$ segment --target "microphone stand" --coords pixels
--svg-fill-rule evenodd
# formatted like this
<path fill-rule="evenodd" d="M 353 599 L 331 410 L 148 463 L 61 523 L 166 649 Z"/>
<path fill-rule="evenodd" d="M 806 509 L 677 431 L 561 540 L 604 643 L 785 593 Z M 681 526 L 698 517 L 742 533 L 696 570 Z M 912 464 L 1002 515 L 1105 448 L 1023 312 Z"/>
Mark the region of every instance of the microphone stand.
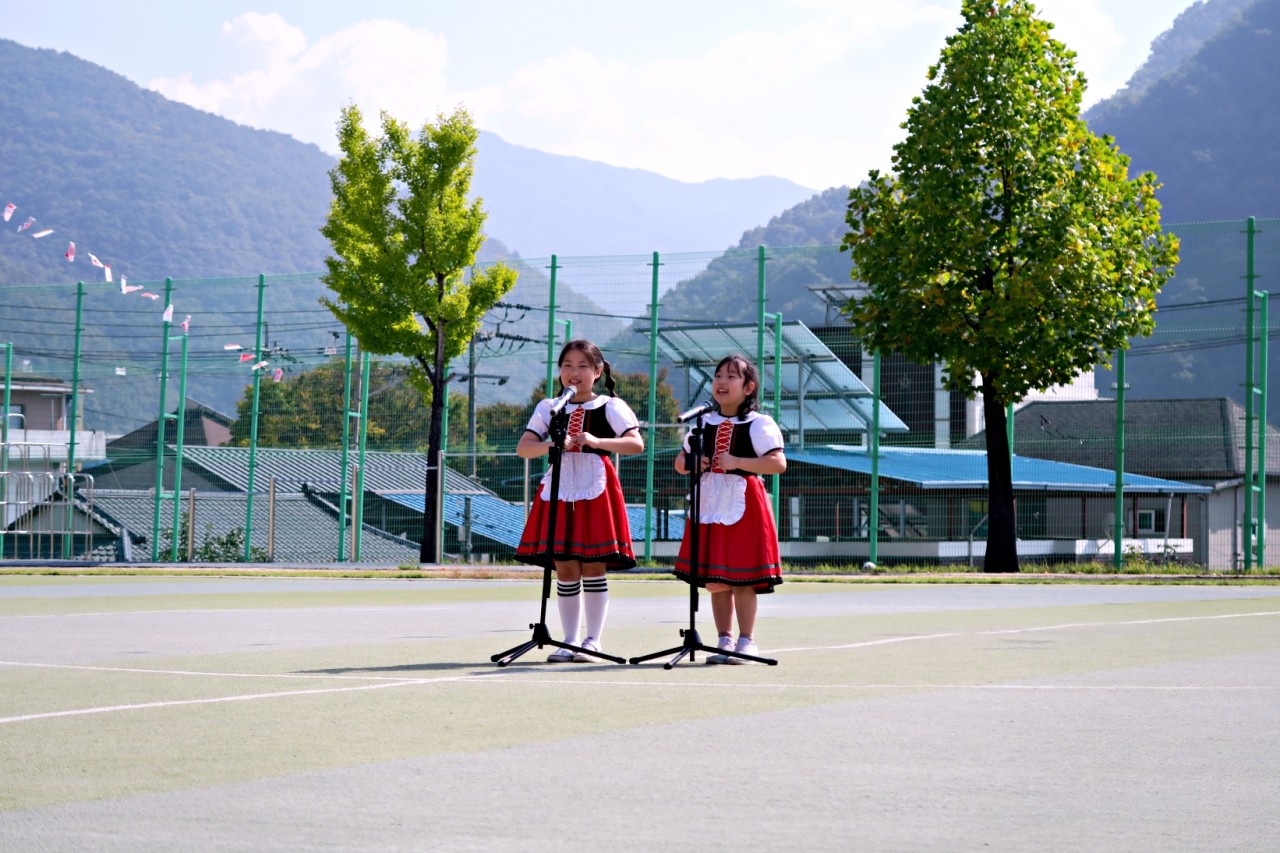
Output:
<path fill-rule="evenodd" d="M 541 608 L 538 622 L 529 625 L 533 632 L 531 639 L 507 650 L 490 656 L 499 667 L 504 667 L 534 648 L 540 648 L 549 645 L 624 664 L 625 659 L 598 651 L 589 651 L 582 647 L 553 639 L 546 625 L 548 600 L 550 596 L 552 572 L 555 564 L 555 538 L 562 455 L 568 426 L 569 413 L 563 407 L 552 415 L 549 430 L 552 445 L 548 452 L 551 468 L 551 477 L 549 485 L 549 499 Z"/>
<path fill-rule="evenodd" d="M 629 659 L 631 664 L 638 664 L 655 658 L 675 653 L 673 657 L 663 666 L 669 671 L 687 655 L 691 662 L 696 661 L 696 652 L 701 651 L 744 659 L 776 666 L 777 660 L 740 653 L 734 650 L 724 650 L 702 643 L 696 627 L 696 616 L 699 602 L 700 538 L 700 490 L 702 471 L 702 438 L 704 430 L 703 416 L 700 412 L 689 437 L 690 452 L 686 455 L 689 483 L 689 511 L 685 523 L 690 526 L 689 584 L 690 588 L 689 607 L 689 627 L 680 630 L 681 645 Z"/>

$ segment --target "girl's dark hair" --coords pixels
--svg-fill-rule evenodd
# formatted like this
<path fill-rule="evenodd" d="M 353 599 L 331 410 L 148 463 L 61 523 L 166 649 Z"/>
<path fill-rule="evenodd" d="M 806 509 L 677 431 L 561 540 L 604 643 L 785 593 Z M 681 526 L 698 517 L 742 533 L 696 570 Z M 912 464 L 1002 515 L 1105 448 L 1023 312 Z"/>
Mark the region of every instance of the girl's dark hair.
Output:
<path fill-rule="evenodd" d="M 605 360 L 600 349 L 591 341 L 587 339 L 574 339 L 564 344 L 557 361 L 557 366 L 562 365 L 565 357 L 569 352 L 576 350 L 584 354 L 596 368 L 602 369 L 602 376 L 606 389 L 611 396 L 615 396 L 615 383 L 613 379 L 609 362 Z"/>
<path fill-rule="evenodd" d="M 740 417 L 758 409 L 758 395 L 760 388 L 759 374 L 755 366 L 747 358 L 740 354 L 735 353 L 725 357 L 717 364 L 716 373 L 724 366 L 731 363 L 735 364 L 744 381 L 752 383 L 753 388 L 746 396 L 737 413 Z"/>

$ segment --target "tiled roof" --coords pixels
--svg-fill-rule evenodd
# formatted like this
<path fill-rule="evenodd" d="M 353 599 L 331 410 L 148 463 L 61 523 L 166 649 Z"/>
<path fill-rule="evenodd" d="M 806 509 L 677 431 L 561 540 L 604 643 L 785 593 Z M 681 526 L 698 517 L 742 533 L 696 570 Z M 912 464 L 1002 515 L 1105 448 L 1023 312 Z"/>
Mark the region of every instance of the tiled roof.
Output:
<path fill-rule="evenodd" d="M 1237 478 L 1244 475 L 1245 413 L 1243 406 L 1228 398 L 1125 400 L 1125 471 L 1182 480 L 1219 481 Z M 1014 450 L 1018 455 L 1104 468 L 1115 468 L 1115 400 L 1035 401 L 1015 412 Z M 1267 424 L 1267 469 L 1270 474 L 1280 474 L 1280 430 Z M 985 433 L 979 433 L 957 446 L 968 448 L 985 448 Z"/>
<path fill-rule="evenodd" d="M 341 450 L 259 448 L 256 453 L 255 490 L 266 491 L 269 480 L 275 478 L 277 492 L 299 492 L 304 483 L 325 491 L 337 491 L 341 477 Z M 427 454 L 367 451 L 365 456 L 364 487 L 366 491 L 380 492 L 421 490 L 424 486 Z M 184 461 L 197 465 L 241 491 L 247 491 L 250 449 L 243 447 L 184 447 Z M 488 490 L 461 474 L 446 467 L 446 489 L 448 493 L 493 494 Z M 358 455 L 352 452 L 349 456 L 349 471 L 354 471 Z"/>
<path fill-rule="evenodd" d="M 279 493 L 275 501 L 275 531 L 274 560 L 278 562 L 333 562 L 337 560 L 338 534 L 337 520 L 328 505 L 300 493 Z M 149 554 L 154 505 L 150 493 L 101 490 L 94 494 L 94 509 L 100 521 L 118 532 L 120 524 L 127 527 L 133 538 L 135 558 L 141 553 Z M 220 536 L 245 526 L 247 496 L 242 493 L 198 493 L 195 502 L 195 536 L 197 547 L 209 535 Z M 364 562 L 396 564 L 419 562 L 418 543 L 390 536 L 365 524 L 360 558 Z M 254 503 L 254 546 L 265 551 L 267 543 L 267 501 L 260 497 Z M 172 528 L 172 502 L 162 503 L 161 529 Z M 185 499 L 180 510 L 186 512 Z"/>
<path fill-rule="evenodd" d="M 224 444 L 230 439 L 230 428 L 234 419 L 188 397 L 185 409 L 185 420 L 183 436 L 184 448 L 198 445 L 215 446 Z M 124 454 L 149 454 L 154 456 L 158 429 L 156 421 L 152 421 L 107 443 L 108 456 L 118 456 Z M 166 439 L 171 443 L 176 441 L 176 422 L 166 425 Z M 172 414 L 178 413 L 175 405 Z"/>

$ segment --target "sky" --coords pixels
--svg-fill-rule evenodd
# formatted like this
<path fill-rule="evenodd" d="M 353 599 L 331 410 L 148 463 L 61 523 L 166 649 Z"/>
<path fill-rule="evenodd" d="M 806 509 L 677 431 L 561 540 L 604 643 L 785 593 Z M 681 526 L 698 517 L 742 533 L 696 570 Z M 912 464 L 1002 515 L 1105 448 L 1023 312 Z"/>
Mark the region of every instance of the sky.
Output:
<path fill-rule="evenodd" d="M 171 98 L 256 128 L 278 130 L 337 154 L 335 123 L 343 105 L 358 104 L 374 130 L 381 109 L 415 127 L 464 105 L 479 127 L 518 145 L 651 171 L 686 182 L 773 175 L 816 189 L 859 182 L 871 168 L 886 169 L 912 97 L 923 89 L 927 70 L 960 24 L 960 0 L 657 0 L 629 4 L 584 0 L 258 0 L 54 0 L 44 3 L 10 3 L 0 17 L 0 36 L 28 46 L 66 50 Z M 1196 0 L 1038 0 L 1036 7 L 1070 49 L 1088 80 L 1084 108 L 1118 90 L 1147 57 L 1150 43 Z"/>

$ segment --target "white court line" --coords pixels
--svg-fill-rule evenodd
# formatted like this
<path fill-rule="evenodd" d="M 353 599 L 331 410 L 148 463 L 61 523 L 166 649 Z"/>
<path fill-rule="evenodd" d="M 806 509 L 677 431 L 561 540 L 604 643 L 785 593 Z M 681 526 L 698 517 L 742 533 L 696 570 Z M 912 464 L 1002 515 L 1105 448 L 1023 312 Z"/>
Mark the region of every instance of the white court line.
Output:
<path fill-rule="evenodd" d="M 880 684 L 874 683 L 780 683 L 776 682 L 751 684 L 698 681 L 665 682 L 574 679 L 570 681 L 559 679 L 532 676 L 521 679 L 521 683 L 564 684 L 595 686 L 610 686 L 678 688 L 695 687 L 759 690 L 891 690 L 902 691 L 925 690 L 996 690 L 1049 691 L 1126 691 L 1177 692 L 1251 691 L 1280 691 L 1280 685 L 1098 685 L 921 683 Z"/>
<path fill-rule="evenodd" d="M 183 609 L 130 610 L 90 612 L 35 614 L 0 614 L 0 620 L 9 619 L 43 619 L 151 615 L 162 614 L 232 614 L 255 613 L 272 614 L 285 613 L 326 612 L 416 612 L 446 610 L 451 608 L 444 606 L 421 606 L 407 605 L 399 607 L 345 607 L 340 604 L 330 607 L 288 608 L 239 608 L 235 609 L 219 608 Z"/>
<path fill-rule="evenodd" d="M 25 662 L 0 660 L 0 667 L 64 669 L 103 672 L 137 673 L 141 674 L 237 678 L 325 680 L 338 679 L 376 681 L 405 681 L 405 676 L 391 676 L 309 673 L 256 673 L 213 671 L 195 671 L 133 667 L 115 667 L 87 665 Z"/>
<path fill-rule="evenodd" d="M 303 695 L 316 695 L 477 680 L 505 676 L 514 677 L 526 674 L 518 670 L 501 669 L 494 672 L 422 679 L 401 679 L 373 684 L 198 699 L 179 700 L 77 709 L 0 718 L 0 725 L 41 719 L 157 708 L 269 699 Z M 1137 620 L 1116 622 L 1070 623 L 1057 625 L 970 632 L 952 632 L 928 635 L 915 635 L 833 646 L 786 649 L 774 651 L 792 652 L 848 649 L 922 640 L 962 637 L 1003 635 L 1078 628 L 1156 624 L 1262 616 L 1280 616 L 1280 611 Z M 799 684 L 728 685 L 716 682 L 669 682 L 563 679 L 550 679 L 530 674 L 520 680 L 526 682 L 583 685 L 683 687 L 696 686 L 759 689 L 914 689 L 909 685 L 871 685 L 843 684 L 833 685 Z M 922 689 L 1080 689 L 1185 690 L 1197 688 L 1179 687 L 1086 687 L 1025 685 L 1018 687 L 1003 685 L 918 685 Z M 1205 687 L 1201 690 L 1268 690 L 1272 687 Z M 148 673 L 166 673 L 158 670 L 142 670 Z M 34 665 L 8 662 L 10 666 Z"/>
<path fill-rule="evenodd" d="M 907 642 L 964 637 L 992 636 L 1097 627 L 1131 626 L 1253 617 L 1280 616 L 1280 610 L 1249 613 L 1180 617 L 1108 622 L 1069 623 L 1054 625 L 1018 628 L 932 634 L 909 635 L 838 645 L 788 648 L 765 650 L 763 654 L 840 650 L 871 647 Z"/>
<path fill-rule="evenodd" d="M 435 679 L 410 680 L 336 688 L 276 692 L 198 699 L 165 701 L 65 710 L 0 718 L 0 724 L 5 724 L 53 718 L 170 707 L 247 701 L 307 695 L 361 691 L 456 680 L 464 677 L 452 676 Z"/>

